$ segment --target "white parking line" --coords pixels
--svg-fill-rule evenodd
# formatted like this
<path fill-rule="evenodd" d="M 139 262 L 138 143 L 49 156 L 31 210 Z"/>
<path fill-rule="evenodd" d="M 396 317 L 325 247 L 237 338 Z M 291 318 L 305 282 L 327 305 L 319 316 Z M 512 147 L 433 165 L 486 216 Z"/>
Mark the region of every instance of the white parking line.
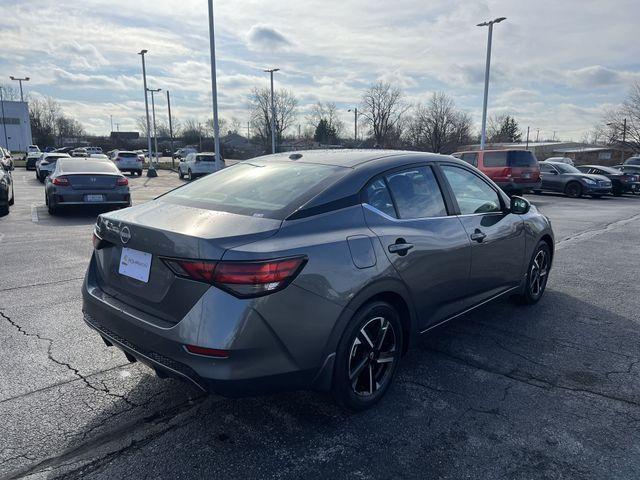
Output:
<path fill-rule="evenodd" d="M 31 206 L 31 218 L 32 222 L 36 223 L 40 221 L 39 220 L 37 209 L 39 205 L 34 203 L 32 203 Z"/>

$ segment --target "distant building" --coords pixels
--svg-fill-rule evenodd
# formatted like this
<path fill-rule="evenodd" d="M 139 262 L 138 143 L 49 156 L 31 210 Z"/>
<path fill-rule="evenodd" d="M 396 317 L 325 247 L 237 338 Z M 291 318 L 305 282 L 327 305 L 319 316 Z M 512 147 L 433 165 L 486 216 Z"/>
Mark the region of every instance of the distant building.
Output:
<path fill-rule="evenodd" d="M 28 106 L 27 102 L 11 101 L 2 101 L 0 104 L 0 145 L 5 147 L 12 151 L 21 151 L 23 152 L 27 150 L 28 145 L 32 144 L 32 136 L 30 124 Z"/>

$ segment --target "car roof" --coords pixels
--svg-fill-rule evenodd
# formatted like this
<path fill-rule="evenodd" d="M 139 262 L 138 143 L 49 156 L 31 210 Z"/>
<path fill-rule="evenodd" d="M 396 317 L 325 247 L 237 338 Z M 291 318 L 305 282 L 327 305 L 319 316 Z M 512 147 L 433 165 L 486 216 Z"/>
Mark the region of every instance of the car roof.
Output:
<path fill-rule="evenodd" d="M 377 160 L 385 159 L 393 163 L 402 164 L 412 160 L 410 157 L 415 157 L 417 161 L 425 161 L 443 159 L 444 155 L 424 152 L 395 150 L 365 149 L 360 150 L 356 149 L 322 149 L 320 150 L 302 150 L 278 153 L 254 158 L 246 161 L 253 163 L 278 161 L 287 162 L 320 164 L 345 167 L 350 168 L 363 168 L 367 163 Z M 448 156 L 445 158 L 453 160 L 460 161 L 452 157 Z"/>

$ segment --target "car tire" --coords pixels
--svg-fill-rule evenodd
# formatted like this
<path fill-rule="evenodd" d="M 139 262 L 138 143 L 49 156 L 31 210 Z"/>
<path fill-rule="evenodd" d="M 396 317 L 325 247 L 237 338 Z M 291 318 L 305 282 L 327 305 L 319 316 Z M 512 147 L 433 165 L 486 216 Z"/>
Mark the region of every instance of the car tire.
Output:
<path fill-rule="evenodd" d="M 178 170 L 179 179 L 182 180 L 184 179 L 184 174 L 183 176 L 182 171 L 179 167 Z"/>
<path fill-rule="evenodd" d="M 137 173 L 138 176 L 142 176 L 143 172 L 142 170 L 138 170 Z"/>
<path fill-rule="evenodd" d="M 570 181 L 565 187 L 564 193 L 568 196 L 572 198 L 580 198 L 582 195 L 582 187 L 580 183 L 575 181 Z"/>
<path fill-rule="evenodd" d="M 613 189 L 612 194 L 613 196 L 618 197 L 622 196 L 623 194 L 623 190 L 621 189 Z"/>
<path fill-rule="evenodd" d="M 0 206 L 0 217 L 8 215 L 10 210 L 8 204 Z"/>
<path fill-rule="evenodd" d="M 521 304 L 528 305 L 533 305 L 539 301 L 543 295 L 547 285 L 551 259 L 551 252 L 548 245 L 545 241 L 541 241 L 537 244 L 528 266 L 525 288 L 523 292 L 516 297 L 516 301 Z"/>
<path fill-rule="evenodd" d="M 8 203 L 9 206 L 13 206 L 15 202 L 15 192 L 12 184 L 11 196 L 11 200 Z"/>
<path fill-rule="evenodd" d="M 187 174 L 187 179 L 188 181 L 192 181 L 193 179 L 192 171 L 189 168 Z"/>
<path fill-rule="evenodd" d="M 398 312 L 390 304 L 380 301 L 375 301 L 367 304 L 358 310 L 347 326 L 338 345 L 334 367 L 332 394 L 337 403 L 351 410 L 361 411 L 371 407 L 383 397 L 390 386 L 397 371 L 403 349 L 403 331 Z"/>
<path fill-rule="evenodd" d="M 602 195 L 598 194 L 594 194 L 590 196 L 593 197 L 591 198 L 598 199 L 602 197 Z"/>

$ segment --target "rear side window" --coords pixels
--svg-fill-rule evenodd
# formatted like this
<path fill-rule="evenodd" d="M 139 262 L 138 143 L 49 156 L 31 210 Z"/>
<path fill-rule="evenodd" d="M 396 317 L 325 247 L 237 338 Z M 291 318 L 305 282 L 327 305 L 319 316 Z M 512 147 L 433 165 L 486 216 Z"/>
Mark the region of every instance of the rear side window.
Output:
<path fill-rule="evenodd" d="M 133 152 L 119 152 L 118 155 L 119 157 L 124 158 L 137 158 L 137 154 Z"/>
<path fill-rule="evenodd" d="M 538 163 L 536 158 L 532 152 L 526 151 L 508 151 L 508 166 L 513 167 L 535 167 Z"/>
<path fill-rule="evenodd" d="M 475 167 L 477 167 L 477 153 L 464 153 L 459 158 L 464 161 L 474 166 Z"/>
<path fill-rule="evenodd" d="M 442 194 L 431 167 L 424 166 L 389 174 L 386 178 L 398 211 L 399 217 L 404 219 L 446 216 L 447 214 Z"/>
<path fill-rule="evenodd" d="M 396 217 L 396 214 L 392 199 L 388 190 L 386 184 L 382 178 L 378 178 L 371 182 L 367 188 L 365 193 L 366 195 L 367 203 L 378 210 L 392 217 Z"/>
<path fill-rule="evenodd" d="M 507 167 L 507 151 L 499 151 L 497 152 L 485 152 L 483 155 L 483 163 L 484 167 Z"/>
<path fill-rule="evenodd" d="M 215 161 L 215 156 L 213 155 L 199 155 L 196 157 L 196 161 L 213 162 Z"/>

